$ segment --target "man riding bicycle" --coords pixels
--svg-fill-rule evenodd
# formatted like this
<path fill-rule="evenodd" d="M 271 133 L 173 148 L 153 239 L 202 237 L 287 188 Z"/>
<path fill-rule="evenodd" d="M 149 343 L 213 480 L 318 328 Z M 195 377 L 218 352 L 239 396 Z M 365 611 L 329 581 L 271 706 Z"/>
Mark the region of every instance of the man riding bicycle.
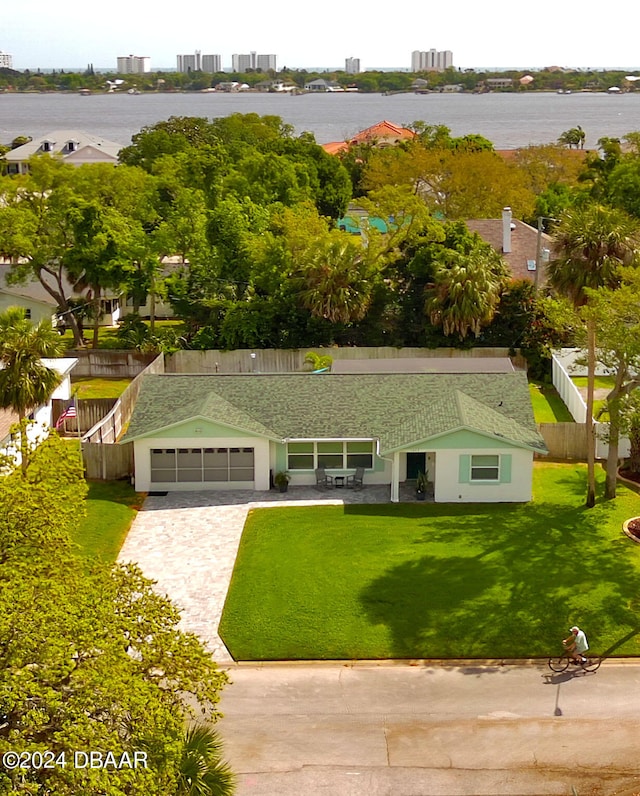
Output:
<path fill-rule="evenodd" d="M 583 656 L 588 650 L 588 642 L 585 634 L 578 626 L 573 626 L 570 630 L 571 635 L 567 638 L 563 640 L 563 645 L 576 664 L 581 663 L 587 663 L 587 658 Z"/>

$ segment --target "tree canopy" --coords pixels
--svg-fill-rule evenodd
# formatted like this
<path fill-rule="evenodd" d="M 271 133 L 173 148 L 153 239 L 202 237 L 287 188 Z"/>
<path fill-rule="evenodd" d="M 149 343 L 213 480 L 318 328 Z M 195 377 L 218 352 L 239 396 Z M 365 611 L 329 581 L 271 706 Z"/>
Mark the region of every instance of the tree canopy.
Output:
<path fill-rule="evenodd" d="M 0 583 L 0 752 L 34 753 L 50 749 L 58 763 L 52 767 L 4 768 L 0 771 L 0 791 L 9 794 L 34 794 L 138 796 L 177 793 L 184 753 L 184 723 L 196 704 L 204 717 L 215 722 L 218 697 L 226 679 L 196 637 L 178 630 L 179 613 L 167 598 L 158 594 L 135 565 L 119 565 L 113 568 L 83 560 L 74 548 L 71 535 L 83 520 L 86 489 L 78 448 L 52 434 L 29 452 L 27 468 L 0 477 L 0 532 L 2 564 Z M 134 760 L 137 752 L 145 765 L 95 769 L 74 766 L 73 752 L 90 750 Z"/>

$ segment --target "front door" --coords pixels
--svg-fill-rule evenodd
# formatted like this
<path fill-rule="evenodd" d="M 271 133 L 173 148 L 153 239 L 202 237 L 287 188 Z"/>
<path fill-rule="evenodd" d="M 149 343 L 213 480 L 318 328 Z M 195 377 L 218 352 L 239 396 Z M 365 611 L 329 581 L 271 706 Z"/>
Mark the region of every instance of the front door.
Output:
<path fill-rule="evenodd" d="M 407 458 L 407 467 L 406 480 L 415 480 L 419 472 L 426 473 L 426 453 L 422 452 L 418 453 L 414 452 L 409 452 L 406 454 Z"/>

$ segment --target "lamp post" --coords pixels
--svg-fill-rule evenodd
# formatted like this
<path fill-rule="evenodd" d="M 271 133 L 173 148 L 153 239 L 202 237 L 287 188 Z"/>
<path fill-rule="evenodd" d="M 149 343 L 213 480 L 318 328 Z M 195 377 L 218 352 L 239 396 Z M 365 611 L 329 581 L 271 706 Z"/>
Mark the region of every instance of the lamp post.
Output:
<path fill-rule="evenodd" d="M 534 287 L 537 294 L 539 283 L 539 274 L 542 263 L 541 264 L 542 254 L 542 245 L 543 223 L 545 221 L 557 222 L 558 219 L 551 217 L 538 216 L 537 231 L 536 256 L 535 261 L 536 265 L 534 281 Z"/>

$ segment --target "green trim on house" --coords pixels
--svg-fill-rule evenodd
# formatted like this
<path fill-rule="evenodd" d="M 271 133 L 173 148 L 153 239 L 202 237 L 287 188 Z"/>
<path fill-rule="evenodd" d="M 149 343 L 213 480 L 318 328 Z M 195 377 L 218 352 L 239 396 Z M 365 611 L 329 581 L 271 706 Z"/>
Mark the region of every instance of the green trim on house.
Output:
<path fill-rule="evenodd" d="M 459 457 L 459 462 L 458 483 L 463 484 L 469 484 L 470 482 L 471 456 L 468 454 L 461 454 Z"/>
<path fill-rule="evenodd" d="M 519 447 L 526 447 L 505 438 L 486 435 L 470 429 L 460 429 L 453 432 L 425 441 L 422 446 L 434 451 L 443 450 L 464 450 L 481 448 L 492 449 L 502 449 L 516 445 Z"/>
<path fill-rule="evenodd" d="M 189 438 L 201 439 L 204 445 L 210 438 L 219 438 L 223 437 L 234 438 L 245 438 L 258 435 L 248 433 L 243 430 L 230 427 L 219 423 L 215 423 L 202 418 L 193 418 L 193 419 L 174 425 L 163 430 L 161 436 L 162 438 L 175 439 L 184 437 Z"/>
<path fill-rule="evenodd" d="M 500 457 L 500 484 L 507 484 L 511 483 L 512 455 L 510 454 L 502 454 Z"/>

